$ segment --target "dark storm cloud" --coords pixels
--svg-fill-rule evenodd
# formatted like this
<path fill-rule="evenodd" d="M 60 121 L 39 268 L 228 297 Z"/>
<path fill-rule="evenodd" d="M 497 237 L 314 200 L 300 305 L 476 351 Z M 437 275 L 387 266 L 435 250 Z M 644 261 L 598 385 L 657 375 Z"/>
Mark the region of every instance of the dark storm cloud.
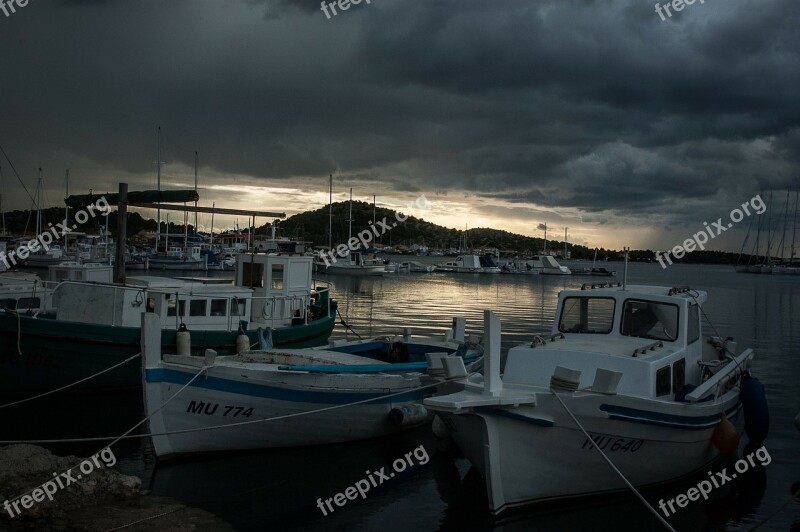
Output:
<path fill-rule="evenodd" d="M 39 0 L 10 17 L 0 17 L 2 144 L 31 180 L 38 165 L 48 167 L 52 187 L 68 164 L 78 185 L 112 188 L 121 177 L 153 186 L 156 125 L 163 126 L 166 172 L 189 173 L 194 150 L 200 151 L 203 172 L 219 179 L 293 183 L 325 189 L 324 175 L 334 172 L 358 183 L 378 183 L 384 190 L 464 193 L 474 202 L 493 199 L 574 209 L 599 224 L 614 216 L 638 216 L 665 225 L 696 220 L 705 206 L 746 200 L 761 188 L 797 186 L 800 154 L 800 107 L 797 100 L 800 5 L 794 0 L 721 0 L 693 4 L 663 23 L 650 3 L 631 0 L 568 1 L 371 0 L 326 20 L 318 1 L 270 0 L 240 2 Z"/>

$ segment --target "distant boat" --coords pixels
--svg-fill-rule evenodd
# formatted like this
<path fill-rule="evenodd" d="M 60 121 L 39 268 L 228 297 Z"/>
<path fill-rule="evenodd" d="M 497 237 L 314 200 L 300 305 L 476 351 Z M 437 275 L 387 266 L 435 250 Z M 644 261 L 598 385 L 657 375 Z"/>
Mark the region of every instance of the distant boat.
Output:
<path fill-rule="evenodd" d="M 237 352 L 237 338 L 242 335 L 246 347 L 258 344 L 257 327 L 272 328 L 275 345 L 284 348 L 301 348 L 325 345 L 335 323 L 336 305 L 330 298 L 328 288 L 312 288 L 310 256 L 238 255 L 235 283 L 209 285 L 201 280 L 184 280 L 147 276 L 128 276 L 126 285 L 97 282 L 90 283 L 64 280 L 52 290 L 52 311 L 32 314 L 25 312 L 0 311 L 0 344 L 20 346 L 26 363 L 18 364 L 16 351 L 7 350 L 0 353 L 0 393 L 30 393 L 49 390 L 72 383 L 106 369 L 138 353 L 141 333 L 141 313 L 156 314 L 162 327 L 162 342 L 165 349 L 176 351 L 181 325 L 187 326 L 190 344 L 185 347 L 194 353 L 202 353 L 209 347 L 224 355 Z M 121 366 L 81 385 L 81 390 L 98 390 L 135 388 L 140 385 L 138 364 L 134 363 Z"/>
<path fill-rule="evenodd" d="M 178 270 L 182 271 L 201 270 L 208 270 L 207 256 L 203 255 L 199 246 L 189 247 L 186 251 L 179 247 L 172 247 L 165 253 L 160 253 L 147 258 L 148 268 L 159 270 Z"/>
<path fill-rule="evenodd" d="M 347 257 L 341 257 L 337 254 L 331 253 L 326 255 L 320 254 L 315 257 L 314 266 L 316 272 L 337 275 L 360 276 L 382 276 L 386 271 L 386 265 L 371 253 L 366 253 L 358 249 L 349 249 Z M 350 191 L 349 214 L 349 235 L 348 242 L 352 241 L 352 187 Z M 329 233 L 329 242 L 332 242 L 332 214 L 330 214 L 331 226 Z M 330 194 L 332 199 L 332 175 L 330 181 Z M 328 247 L 333 252 L 333 245 Z M 333 205 L 329 201 L 329 209 Z"/>
<path fill-rule="evenodd" d="M 625 490 L 627 486 L 596 451 L 602 449 L 634 486 L 651 486 L 703 470 L 720 454 L 714 434 L 730 417 L 734 422 L 744 403 L 750 443 L 758 446 L 765 437 L 768 420 L 764 390 L 747 372 L 754 355 L 751 348 L 737 354 L 734 341 L 702 337 L 700 306 L 708 299 L 705 292 L 687 289 L 647 286 L 605 287 L 560 292 L 551 335 L 510 349 L 500 377 L 500 322 L 494 314 L 486 310 L 485 370 L 482 378 L 467 378 L 464 391 L 425 400 L 424 405 L 438 414 L 463 453 L 485 480 L 490 512 L 499 514 L 524 505 Z"/>
<path fill-rule="evenodd" d="M 420 262 L 414 261 L 405 261 L 397 264 L 397 272 L 416 273 L 429 273 L 434 272 L 435 266 L 431 265 L 426 265 Z"/>
<path fill-rule="evenodd" d="M 481 264 L 480 257 L 476 255 L 459 255 L 454 260 L 446 262 L 442 264 L 436 265 L 435 271 L 461 273 L 481 273 L 485 270 Z"/>
<path fill-rule="evenodd" d="M 464 343 L 462 324 L 460 338 L 451 333 L 446 340 L 416 339 L 407 336 L 350 342 L 336 342 L 329 347 L 297 350 L 271 348 L 265 338 L 263 348 L 233 356 L 218 356 L 209 350 L 204 358 L 161 354 L 156 320 L 146 315 L 151 324 L 144 327 L 142 352 L 145 404 L 151 433 L 162 434 L 151 437 L 156 456 L 161 459 L 190 454 L 329 444 L 359 440 L 392 434 L 427 423 L 432 419 L 420 402 L 445 384 L 445 367 L 454 364 L 461 367 L 463 377 L 479 366 L 483 350 L 481 345 Z M 192 382 L 172 401 L 176 387 L 189 382 L 202 369 L 203 377 Z M 225 424 L 238 426 L 217 430 L 203 430 Z"/>
<path fill-rule="evenodd" d="M 572 272 L 568 267 L 560 265 L 556 259 L 549 255 L 537 255 L 533 261 L 533 268 L 538 269 L 540 275 L 570 275 Z"/>

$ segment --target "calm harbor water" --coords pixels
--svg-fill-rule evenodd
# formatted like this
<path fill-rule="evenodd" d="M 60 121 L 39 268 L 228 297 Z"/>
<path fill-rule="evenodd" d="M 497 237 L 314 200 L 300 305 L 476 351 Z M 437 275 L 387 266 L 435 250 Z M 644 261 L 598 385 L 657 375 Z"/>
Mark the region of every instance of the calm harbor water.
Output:
<path fill-rule="evenodd" d="M 567 508 L 544 508 L 499 522 L 492 521 L 486 509 L 484 483 L 448 443 L 437 440 L 426 427 L 396 437 L 319 448 L 293 449 L 212 457 L 157 466 L 148 440 L 127 440 L 114 447 L 120 471 L 140 476 L 149 490 L 213 512 L 240 530 L 501 530 L 659 530 L 659 524 L 631 495 L 591 501 Z M 629 264 L 629 284 L 687 285 L 710 293 L 704 309 L 720 336 L 735 336 L 740 349 L 755 348 L 754 371 L 767 390 L 771 416 L 770 434 L 765 444 L 773 461 L 760 472 L 712 493 L 712 501 L 692 503 L 669 520 L 678 531 L 749 530 L 787 502 L 792 484 L 800 481 L 800 434 L 792 424 L 800 409 L 800 278 L 736 274 L 732 267 L 676 265 L 664 270 L 657 264 Z M 481 334 L 483 309 L 493 309 L 502 319 L 504 349 L 550 330 L 559 291 L 606 278 L 432 273 L 428 274 L 389 274 L 380 278 L 325 277 L 331 282 L 343 317 L 361 337 L 389 334 L 410 326 L 416 335 L 446 331 L 453 316 L 466 316 L 468 333 Z M 31 438 L 120 434 L 142 418 L 141 395 L 134 393 L 95 399 L 72 397 L 47 400 L 10 412 L 0 411 L 3 438 Z M 430 459 L 425 465 L 418 464 L 325 517 L 316 505 L 317 499 L 331 497 L 365 477 L 365 470 L 390 469 L 393 460 L 422 445 Z M 760 530 L 800 530 L 800 502 L 792 501 Z M 698 481 L 694 478 L 645 494 L 652 503 L 684 492 Z M 102 444 L 52 445 L 53 451 L 88 455 L 97 451 Z M 338 324 L 333 336 L 355 338 Z M 622 263 L 610 263 L 621 279 Z M 706 325 L 705 334 L 714 332 Z"/>

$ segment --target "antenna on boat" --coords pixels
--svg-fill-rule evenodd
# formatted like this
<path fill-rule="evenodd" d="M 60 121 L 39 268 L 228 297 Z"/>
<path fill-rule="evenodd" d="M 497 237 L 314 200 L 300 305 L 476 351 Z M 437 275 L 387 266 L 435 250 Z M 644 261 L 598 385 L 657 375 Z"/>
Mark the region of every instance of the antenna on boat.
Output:
<path fill-rule="evenodd" d="M 624 259 L 623 282 L 623 291 L 626 290 L 627 278 L 628 269 L 629 247 L 624 247 Z"/>

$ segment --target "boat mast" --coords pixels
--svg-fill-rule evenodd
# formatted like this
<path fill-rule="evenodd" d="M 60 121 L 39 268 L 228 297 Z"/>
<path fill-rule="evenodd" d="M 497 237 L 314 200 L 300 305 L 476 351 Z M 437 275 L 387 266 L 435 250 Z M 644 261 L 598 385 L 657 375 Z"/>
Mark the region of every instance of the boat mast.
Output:
<path fill-rule="evenodd" d="M 43 185 L 42 170 L 43 169 L 39 168 L 39 173 L 38 177 L 36 201 L 37 205 L 36 230 L 36 235 L 41 234 L 41 204 L 43 192 Z"/>
<path fill-rule="evenodd" d="M 329 176 L 329 247 L 328 245 L 329 250 L 332 250 L 332 191 L 332 173 Z"/>
<path fill-rule="evenodd" d="M 169 230 L 169 213 L 167 213 L 166 218 L 166 229 L 165 252 L 168 252 L 168 248 Z"/>
<path fill-rule="evenodd" d="M 568 228 L 566 226 L 565 228 L 565 232 L 564 251 L 564 260 L 567 260 L 567 232 Z"/>
<path fill-rule="evenodd" d="M 161 129 L 159 124 L 157 131 L 157 162 L 156 160 L 157 168 L 157 190 L 160 194 L 161 188 L 161 184 L 160 167 L 162 163 L 161 158 Z M 160 244 L 160 225 L 161 221 L 160 212 L 160 197 L 158 198 L 157 217 L 157 228 L 156 235 L 155 252 L 158 253 L 158 248 Z"/>
<path fill-rule="evenodd" d="M 69 169 L 66 169 L 65 182 L 66 197 L 69 198 Z M 69 219 L 69 206 L 65 199 L 65 214 L 64 223 L 67 224 Z M 64 237 L 64 248 L 66 251 L 67 243 L 68 233 L 65 232 Z"/>
<path fill-rule="evenodd" d="M 212 207 L 211 226 L 210 245 L 213 246 L 213 239 L 214 235 L 213 231 L 214 227 L 214 214 L 213 210 L 215 207 L 215 202 L 212 202 Z"/>
<path fill-rule="evenodd" d="M 546 221 L 544 224 L 544 247 L 543 252 L 546 256 L 547 252 L 547 230 Z"/>
<path fill-rule="evenodd" d="M 6 234 L 5 215 L 2 204 L 2 197 L 4 186 L 2 175 L 2 167 L 0 167 L 0 217 L 2 217 L 2 235 L 5 236 Z"/>
<path fill-rule="evenodd" d="M 376 220 L 376 195 L 373 195 L 373 226 L 375 226 Z"/>
<path fill-rule="evenodd" d="M 352 237 L 352 186 L 350 189 L 349 211 L 349 223 L 348 238 L 348 242 Z"/>
<path fill-rule="evenodd" d="M 796 194 L 795 209 L 793 229 L 792 241 L 790 261 L 793 264 L 796 248 L 795 249 L 796 235 L 797 226 L 798 204 L 798 197 L 800 194 L 800 190 L 796 190 Z M 5 225 L 4 227 L 4 233 L 5 231 Z"/>
<path fill-rule="evenodd" d="M 195 158 L 194 163 L 195 177 L 194 190 L 197 194 L 198 184 L 198 153 L 199 152 L 195 151 Z M 198 216 L 197 209 L 198 203 L 196 199 L 195 204 L 195 214 L 194 227 L 195 235 L 197 235 L 198 229 Z"/>

